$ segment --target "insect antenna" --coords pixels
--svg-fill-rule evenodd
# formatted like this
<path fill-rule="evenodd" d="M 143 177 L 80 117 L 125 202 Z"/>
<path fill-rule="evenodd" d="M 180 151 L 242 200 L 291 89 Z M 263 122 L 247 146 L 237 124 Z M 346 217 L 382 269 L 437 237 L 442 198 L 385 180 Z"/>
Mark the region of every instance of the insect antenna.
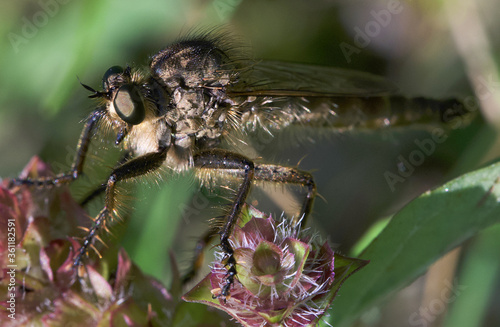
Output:
<path fill-rule="evenodd" d="M 92 98 L 106 98 L 110 95 L 109 94 L 104 92 L 98 91 L 91 87 L 83 83 L 78 79 L 80 84 L 87 90 L 93 93 L 87 97 Z"/>

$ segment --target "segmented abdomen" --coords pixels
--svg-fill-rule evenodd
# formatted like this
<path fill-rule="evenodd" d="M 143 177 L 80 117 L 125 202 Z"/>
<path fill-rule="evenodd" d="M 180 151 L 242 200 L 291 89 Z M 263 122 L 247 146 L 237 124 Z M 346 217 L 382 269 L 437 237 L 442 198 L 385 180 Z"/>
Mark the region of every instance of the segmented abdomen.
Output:
<path fill-rule="evenodd" d="M 385 97 L 249 97 L 243 101 L 234 110 L 240 118 L 242 124 L 250 131 L 260 127 L 267 129 L 281 129 L 293 124 L 306 126 L 332 128 L 338 131 L 354 129 L 375 129 L 394 126 L 443 124 L 451 123 L 457 117 L 469 119 L 470 113 L 466 110 L 461 102 L 455 99 L 443 100 L 435 100 L 423 98 L 407 98 L 400 96 L 389 96 Z"/>

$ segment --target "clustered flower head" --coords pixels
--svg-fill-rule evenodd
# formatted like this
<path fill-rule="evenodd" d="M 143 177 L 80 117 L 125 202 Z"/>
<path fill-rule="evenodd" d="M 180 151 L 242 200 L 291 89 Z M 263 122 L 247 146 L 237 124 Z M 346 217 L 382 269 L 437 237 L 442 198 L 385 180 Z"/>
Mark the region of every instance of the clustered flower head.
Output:
<path fill-rule="evenodd" d="M 164 314 L 174 308 L 175 304 L 170 293 L 155 279 L 144 275 L 132 262 L 124 250 L 111 253 L 100 260 L 90 262 L 86 261 L 80 277 L 73 264 L 74 256 L 81 244 L 68 236 L 77 234 L 77 227 L 89 222 L 88 215 L 71 196 L 67 187 L 61 187 L 38 190 L 23 186 L 9 187 L 9 181 L 4 179 L 0 187 L 0 326 L 7 326 L 149 326 L 166 326 L 171 319 Z M 20 176 L 33 178 L 53 176 L 47 164 L 34 157 Z"/>
<path fill-rule="evenodd" d="M 335 253 L 326 242 L 320 242 L 319 237 L 295 227 L 291 221 L 285 219 L 279 222 L 249 206 L 245 206 L 237 225 L 230 238 L 234 253 L 237 274 L 235 281 L 230 290 L 230 296 L 224 297 L 220 293 L 226 282 L 227 269 L 225 265 L 227 258 L 225 253 L 218 253 L 210 274 L 183 298 L 188 301 L 205 303 L 225 311 L 244 326 L 315 326 L 323 316 L 333 300 L 341 284 L 347 277 L 367 263 L 366 261 L 348 258 Z"/>

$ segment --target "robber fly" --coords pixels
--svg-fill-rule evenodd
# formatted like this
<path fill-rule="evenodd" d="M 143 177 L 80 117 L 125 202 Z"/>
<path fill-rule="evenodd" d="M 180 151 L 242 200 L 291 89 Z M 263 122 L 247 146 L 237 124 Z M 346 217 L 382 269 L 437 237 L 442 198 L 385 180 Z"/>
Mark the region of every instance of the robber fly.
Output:
<path fill-rule="evenodd" d="M 270 133 L 295 125 L 341 131 L 357 128 L 373 128 L 421 123 L 445 123 L 465 113 L 463 106 L 457 100 L 435 101 L 421 98 L 409 99 L 392 95 L 394 87 L 380 78 L 367 74 L 326 67 L 280 62 L 243 60 L 219 38 L 207 34 L 178 41 L 153 56 L 147 72 L 136 69 L 114 66 L 105 72 L 100 92 L 82 83 L 100 103 L 89 116 L 78 141 L 76 157 L 70 171 L 50 179 L 18 179 L 13 182 L 38 187 L 54 186 L 72 182 L 82 174 L 90 142 L 99 129 L 110 127 L 116 132 L 115 145 L 124 147 L 131 156 L 113 169 L 104 185 L 105 193 L 104 207 L 97 216 L 74 259 L 74 265 L 78 266 L 116 208 L 116 183 L 153 172 L 163 167 L 179 172 L 192 169 L 217 170 L 230 174 L 240 180 L 235 196 L 225 216 L 225 222 L 219 232 L 221 249 L 227 254 L 227 279 L 221 294 L 227 296 L 236 274 L 234 254 L 228 239 L 253 183 L 258 181 L 293 184 L 304 187 L 306 194 L 298 216 L 303 223 L 311 210 L 316 193 L 316 186 L 310 173 L 294 168 L 271 164 L 256 163 L 244 154 L 226 150 L 221 147 L 222 140 L 235 133 L 250 134 L 260 129 Z"/>

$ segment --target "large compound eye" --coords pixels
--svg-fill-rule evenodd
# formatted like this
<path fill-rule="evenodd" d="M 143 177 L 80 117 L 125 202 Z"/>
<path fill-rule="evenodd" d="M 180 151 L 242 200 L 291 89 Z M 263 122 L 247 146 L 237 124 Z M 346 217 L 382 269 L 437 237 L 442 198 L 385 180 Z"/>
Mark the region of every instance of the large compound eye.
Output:
<path fill-rule="evenodd" d="M 109 90 L 112 80 L 116 78 L 116 76 L 123 73 L 124 71 L 122 67 L 118 66 L 114 66 L 110 68 L 104 73 L 102 80 L 102 86 L 105 91 Z"/>
<path fill-rule="evenodd" d="M 116 112 L 121 119 L 127 123 L 134 125 L 140 124 L 144 120 L 145 116 L 145 108 L 143 99 L 138 88 L 131 84 L 125 84 L 119 88 L 117 92 L 113 101 L 114 107 Z"/>

